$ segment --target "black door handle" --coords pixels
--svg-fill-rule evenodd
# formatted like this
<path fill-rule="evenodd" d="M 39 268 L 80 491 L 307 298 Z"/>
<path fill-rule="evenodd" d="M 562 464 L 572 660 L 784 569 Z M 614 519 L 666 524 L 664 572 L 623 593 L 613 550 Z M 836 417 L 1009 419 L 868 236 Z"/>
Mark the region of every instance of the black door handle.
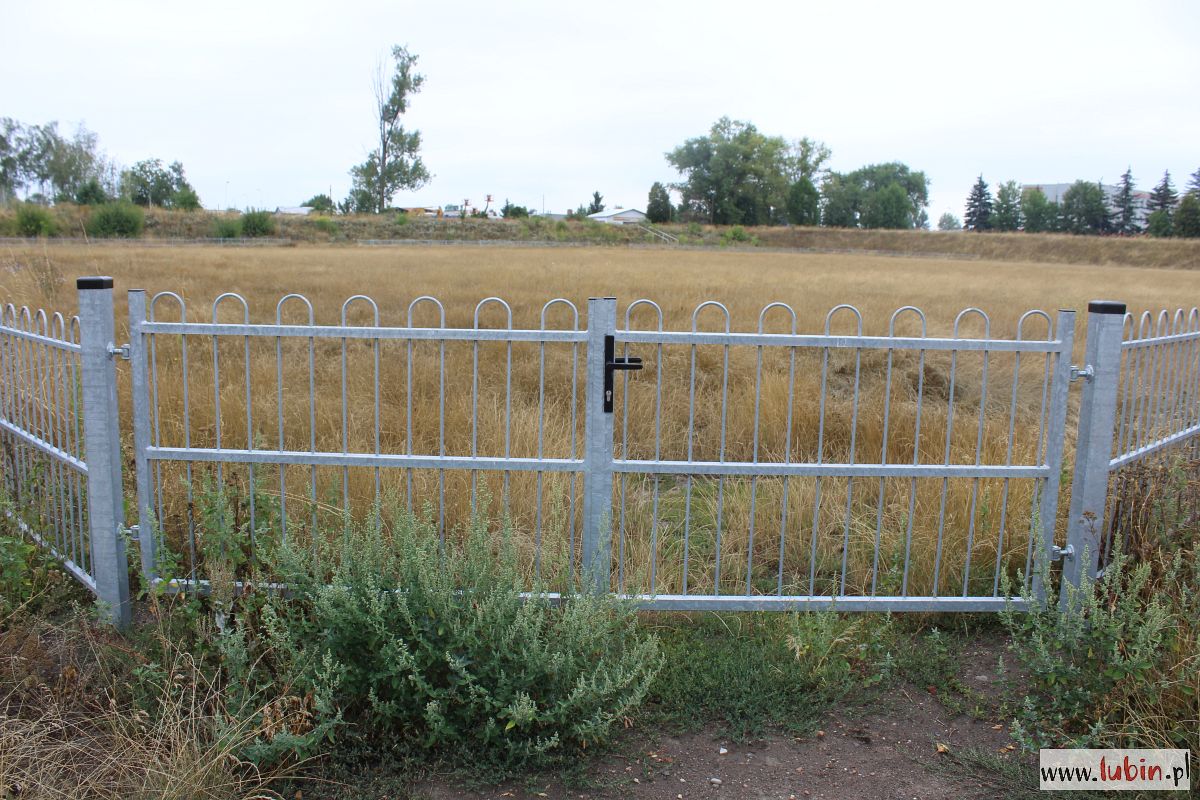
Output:
<path fill-rule="evenodd" d="M 641 370 L 643 366 L 642 358 L 633 356 L 623 357 L 615 357 L 615 337 L 607 334 L 604 341 L 604 398 L 603 409 L 605 413 L 613 413 L 614 383 L 614 370 Z"/>

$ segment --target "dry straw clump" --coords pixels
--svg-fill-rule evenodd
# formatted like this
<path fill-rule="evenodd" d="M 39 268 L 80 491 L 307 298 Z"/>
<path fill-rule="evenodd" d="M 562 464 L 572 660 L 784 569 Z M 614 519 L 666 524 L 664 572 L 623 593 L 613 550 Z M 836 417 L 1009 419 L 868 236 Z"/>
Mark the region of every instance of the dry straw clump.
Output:
<path fill-rule="evenodd" d="M 120 682 L 129 679 L 131 673 L 113 669 L 113 658 L 123 652 L 136 661 L 146 661 L 120 639 L 95 627 L 82 613 L 57 622 L 18 610 L 0 621 L 0 795 L 5 800 L 76 798 L 158 800 L 205 798 L 277 798 L 270 787 L 285 771 L 264 772 L 239 756 L 246 746 L 265 734 L 252 720 L 270 718 L 228 708 L 219 686 L 179 647 L 169 648 L 168 677 L 155 693 L 135 705 Z"/>

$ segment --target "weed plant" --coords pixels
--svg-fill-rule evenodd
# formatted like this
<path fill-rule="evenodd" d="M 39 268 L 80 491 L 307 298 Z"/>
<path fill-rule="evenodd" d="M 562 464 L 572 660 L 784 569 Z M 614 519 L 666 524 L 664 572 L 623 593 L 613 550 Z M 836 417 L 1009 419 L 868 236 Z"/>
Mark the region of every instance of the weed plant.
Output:
<path fill-rule="evenodd" d="M 1067 605 L 1074 613 L 1061 613 L 1054 604 L 1025 613 L 1006 612 L 1002 617 L 1012 636 L 1012 653 L 1024 678 L 1012 702 L 1016 721 L 1013 734 L 1024 747 L 1170 747 L 1200 749 L 1200 538 L 1194 521 L 1197 463 L 1177 456 L 1140 468 L 1138 513 L 1126 518 L 1122 544 L 1106 556 L 1102 576 L 1088 589 L 1068 591 Z M 1128 503 L 1134 499 L 1127 486 L 1118 496 Z"/>
<path fill-rule="evenodd" d="M 144 213 L 141 208 L 127 202 L 101 204 L 92 214 L 88 221 L 87 228 L 89 235 L 96 237 L 121 238 L 135 238 L 141 235 L 144 227 Z"/>

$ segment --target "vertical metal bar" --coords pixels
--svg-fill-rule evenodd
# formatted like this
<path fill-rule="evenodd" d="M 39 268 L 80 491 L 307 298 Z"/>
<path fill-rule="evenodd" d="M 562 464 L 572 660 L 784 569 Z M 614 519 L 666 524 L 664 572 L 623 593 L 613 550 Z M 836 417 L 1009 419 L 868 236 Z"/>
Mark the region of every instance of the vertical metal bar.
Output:
<path fill-rule="evenodd" d="M 1068 546 L 1071 552 L 1064 559 L 1060 606 L 1067 611 L 1069 606 L 1070 588 L 1083 589 L 1096 577 L 1099 555 L 1099 536 L 1105 518 L 1109 471 L 1113 442 L 1113 429 L 1119 380 L 1120 354 L 1125 303 L 1093 300 L 1088 307 L 1088 317 L 1086 363 L 1092 367 L 1093 375 L 1084 387 L 1080 407 L 1075 466 L 1068 523 Z"/>
<path fill-rule="evenodd" d="M 133 289 L 127 295 L 129 321 L 131 382 L 131 400 L 133 428 L 133 440 L 138 529 L 143 577 L 150 581 L 157 576 L 157 565 L 154 534 L 154 521 L 150 480 L 150 465 L 145 453 L 150 442 L 150 416 L 146 351 L 144 336 L 140 328 L 146 320 L 147 307 L 145 290 Z"/>
<path fill-rule="evenodd" d="M 1056 317 L 1055 332 L 1061 348 L 1055 361 L 1046 431 L 1046 464 L 1049 475 L 1041 481 L 1040 501 L 1038 517 L 1041 527 L 1042 543 L 1032 578 L 1032 592 L 1039 602 L 1044 602 L 1046 597 L 1045 579 L 1054 544 L 1065 442 L 1065 433 L 1071 377 L 1071 366 L 1074 344 L 1075 312 L 1071 310 L 1060 310 Z M 1111 447 L 1111 417 L 1107 431 Z M 1107 461 L 1104 468 L 1107 477 Z"/>
<path fill-rule="evenodd" d="M 77 280 L 81 328 L 84 431 L 88 469 L 88 493 L 93 575 L 99 600 L 106 604 L 105 612 L 118 628 L 126 628 L 131 620 L 127 569 L 124 545 L 120 445 L 115 367 L 109 349 L 113 343 L 114 331 L 112 279 L 108 277 L 84 277 Z"/>
<path fill-rule="evenodd" d="M 980 478 L 975 478 L 972 482 L 972 490 L 970 506 L 970 512 L 963 579 L 963 597 L 968 596 L 971 560 L 975 538 Z M 989 351 L 984 348 L 982 355 L 981 395 L 979 403 L 979 409 L 975 455 L 975 465 L 981 465 L 983 438 L 985 429 L 988 383 Z M 984 339 L 990 338 L 990 319 L 984 313 Z"/>
<path fill-rule="evenodd" d="M 850 425 L 849 464 L 856 463 L 857 434 L 860 396 L 861 361 L 861 349 L 855 347 L 855 371 L 851 418 Z M 844 523 L 844 535 L 839 594 L 845 596 L 852 515 L 854 478 L 847 478 L 847 494 Z M 862 336 L 862 315 L 852 306 L 843 306 L 855 314 L 857 322 L 856 336 Z M 826 334 L 830 331 L 827 317 Z"/>
<path fill-rule="evenodd" d="M 597 593 L 608 591 L 611 569 L 611 510 L 613 487 L 613 417 L 604 412 L 605 392 L 605 337 L 615 335 L 616 323 L 616 297 L 589 298 L 587 330 L 584 476 L 583 511 L 583 554 L 582 577 L 584 586 Z"/>

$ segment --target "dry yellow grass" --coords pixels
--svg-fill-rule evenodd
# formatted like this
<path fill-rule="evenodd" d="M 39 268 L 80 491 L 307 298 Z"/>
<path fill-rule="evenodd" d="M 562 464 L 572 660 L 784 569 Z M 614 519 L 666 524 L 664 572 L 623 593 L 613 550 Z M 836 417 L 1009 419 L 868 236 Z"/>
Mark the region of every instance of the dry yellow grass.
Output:
<path fill-rule="evenodd" d="M 621 320 L 630 301 L 647 296 L 662 305 L 667 329 L 687 329 L 698 303 L 718 299 L 730 309 L 733 330 L 753 330 L 766 303 L 781 300 L 797 310 L 799 332 L 820 332 L 831 307 L 848 302 L 862 311 L 865 334 L 885 334 L 891 313 L 904 304 L 924 309 L 931 334 L 949 334 L 958 311 L 974 305 L 990 314 L 992 336 L 1012 337 L 1026 309 L 1084 308 L 1095 297 L 1126 301 L 1133 311 L 1189 304 L 1200 295 L 1200 273 L 1137 268 L 803 254 L 564 248 L 407 247 L 386 249 L 314 247 L 266 248 L 57 247 L 8 253 L 0 296 L 69 311 L 75 305 L 70 280 L 55 288 L 54 275 L 109 274 L 120 289 L 172 290 L 187 298 L 189 320 L 211 320 L 211 302 L 223 291 L 247 297 L 251 321 L 273 321 L 280 296 L 297 291 L 312 299 L 317 323 L 336 323 L 345 298 L 362 292 L 377 300 L 384 325 L 404 325 L 407 306 L 418 295 L 433 294 L 444 303 L 449 326 L 471 327 L 474 308 L 483 297 L 501 296 L 512 305 L 515 327 L 537 327 L 543 303 L 558 296 L 572 300 L 584 318 L 587 296 L 616 295 Z M 807 592 L 897 591 L 911 535 L 908 593 L 991 593 L 999 575 L 1024 567 L 1032 516 L 1031 481 L 950 480 L 944 494 L 941 480 L 824 479 L 692 481 L 665 479 L 658 484 L 630 477 L 618 490 L 616 553 L 625 589 L 667 591 L 705 591 L 720 590 Z M 1015 361 L 993 354 L 985 380 L 980 356 L 958 357 L 952 425 L 949 417 L 949 357 L 896 353 L 889 394 L 886 351 L 830 353 L 823 429 L 819 412 L 823 353 L 797 354 L 791 436 L 787 436 L 789 365 L 787 352 L 765 354 L 757 448 L 760 460 L 878 461 L 884 451 L 884 403 L 888 403 L 888 462 L 942 462 L 948 431 L 952 463 L 973 463 L 981 415 L 983 428 L 982 464 L 1005 464 Z M 314 344 L 316 400 L 309 407 L 307 341 L 284 343 L 283 446 L 370 452 L 374 447 L 374 353 L 366 342 L 346 346 L 348 413 L 346 442 L 342 433 L 342 342 L 322 339 Z M 513 344 L 512 411 L 505 411 L 505 345 L 479 347 L 478 453 L 503 455 L 506 414 L 511 418 L 510 455 L 537 455 L 539 415 L 544 421 L 544 455 L 571 455 L 571 346 L 547 345 L 545 410 L 539 412 L 539 348 Z M 726 413 L 722 414 L 723 349 L 698 347 L 693 457 L 713 460 L 722 456 L 730 461 L 754 458 L 756 351 L 731 348 Z M 407 453 L 410 398 L 413 453 L 438 453 L 438 377 L 435 345 L 417 345 L 409 397 L 406 346 L 395 342 L 380 346 L 381 452 Z M 252 341 L 248 363 L 238 339 L 221 345 L 221 436 L 225 446 L 279 445 L 275 341 Z M 537 537 L 543 537 L 542 574 L 559 582 L 578 523 L 577 488 L 560 476 L 544 477 L 545 513 L 538 531 L 536 475 L 515 473 L 507 480 L 481 474 L 478 484 L 511 513 L 533 569 Z M 642 348 L 663 379 L 661 456 L 679 460 L 688 454 L 690 351 L 668 346 L 661 361 Z M 453 343 L 446 348 L 446 453 L 471 453 L 472 347 Z M 211 340 L 189 341 L 190 432 L 194 446 L 216 443 Z M 1021 362 L 1012 463 L 1036 463 L 1043 361 L 1028 357 Z M 183 443 L 183 379 L 176 343 L 159 342 L 162 444 Z M 316 513 L 331 525 L 344 488 L 354 504 L 373 496 L 373 470 L 316 469 Z M 647 458 L 655 453 L 654 367 L 630 380 L 629 454 Z M 290 467 L 282 490 L 276 468 L 257 469 L 265 493 L 288 501 L 289 517 L 298 530 L 312 500 L 309 469 Z M 164 472 L 164 515 L 176 546 L 187 551 L 184 521 L 189 513 L 177 470 Z M 447 517 L 452 527 L 470 514 L 471 475 L 451 472 L 445 477 Z M 416 507 L 439 500 L 438 474 L 412 474 Z M 405 491 L 407 473 L 386 470 L 381 482 Z M 786 316 L 776 310 L 767 320 L 767 330 L 786 331 Z M 683 517 L 691 517 L 687 569 L 683 569 Z M 240 322 L 241 309 L 226 301 L 219 319 Z M 573 434 L 578 456 L 583 414 L 580 393 Z M 245 371 L 251 380 L 251 428 L 246 427 Z M 1031 339 L 1045 336 L 1044 323 L 1033 320 L 1023 333 Z M 549 328 L 570 325 L 560 307 L 549 314 Z M 288 303 L 284 321 L 303 322 L 300 304 Z M 963 320 L 963 336 L 982 333 L 978 317 Z M 351 307 L 352 324 L 369 322 L 365 304 Z M 833 319 L 834 332 L 853 332 L 849 314 Z M 654 321 L 643 307 L 634 317 L 635 327 L 651 327 Z M 711 308 L 701 318 L 702 329 L 722 326 Z M 494 306 L 482 316 L 484 327 L 503 323 Z M 916 333 L 912 316 L 898 323 L 898 332 Z M 226 469 L 223 479 L 245 483 L 245 473 Z M 175 319 L 178 311 L 164 302 L 159 318 Z M 118 290 L 118 326 L 123 328 L 124 294 Z M 856 373 L 861 389 L 856 417 L 853 389 Z M 617 414 L 618 442 L 623 441 L 624 416 Z M 416 324 L 432 324 L 427 305 Z M 918 388 L 924 401 L 917 436 Z"/>

